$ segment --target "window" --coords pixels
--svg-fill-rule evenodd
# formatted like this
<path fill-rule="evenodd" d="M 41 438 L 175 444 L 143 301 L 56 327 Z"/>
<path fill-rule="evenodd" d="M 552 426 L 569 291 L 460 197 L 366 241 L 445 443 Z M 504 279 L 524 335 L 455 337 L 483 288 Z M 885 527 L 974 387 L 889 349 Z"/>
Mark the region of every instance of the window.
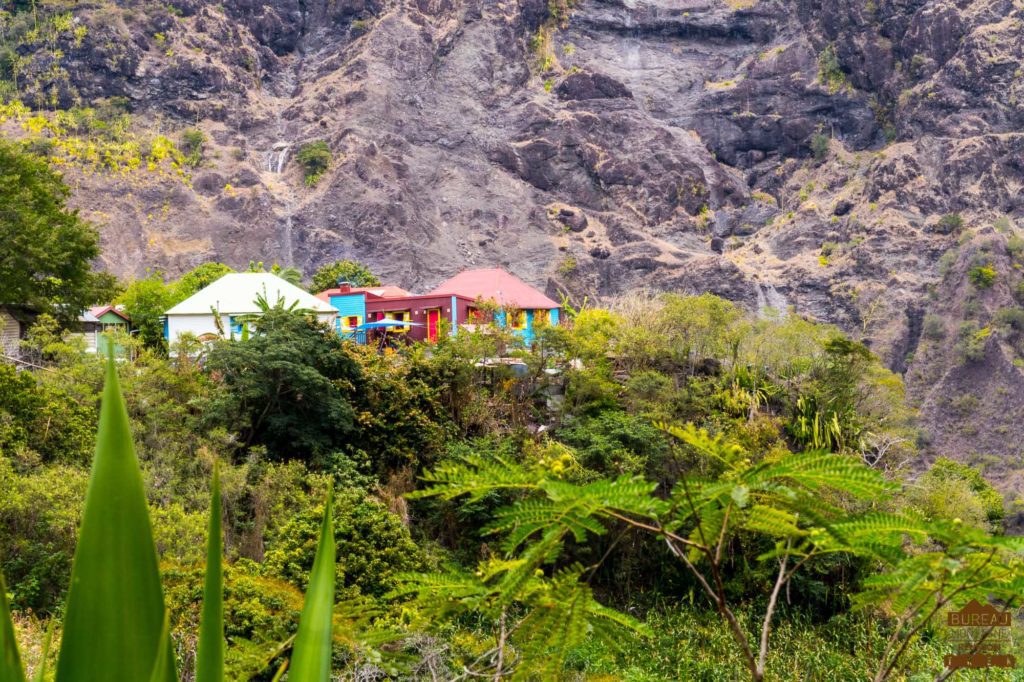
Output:
<path fill-rule="evenodd" d="M 526 329 L 526 313 L 522 310 L 514 310 L 507 313 L 509 327 L 513 329 Z"/>
<path fill-rule="evenodd" d="M 411 321 L 411 313 L 408 311 L 394 311 L 385 313 L 385 319 L 406 322 Z M 390 327 L 388 331 L 399 332 L 407 332 L 411 328 L 407 325 L 399 326 Z"/>
<path fill-rule="evenodd" d="M 356 327 L 360 326 L 362 322 L 361 317 L 356 315 L 352 315 L 350 316 L 346 316 L 341 319 L 341 331 L 346 333 L 354 331 Z"/>
<path fill-rule="evenodd" d="M 237 320 L 237 318 L 233 316 L 229 316 L 229 325 L 231 333 L 240 335 L 242 331 L 243 322 Z"/>
<path fill-rule="evenodd" d="M 467 320 L 470 324 L 486 324 L 490 321 L 489 314 L 485 311 L 475 307 L 468 307 Z"/>

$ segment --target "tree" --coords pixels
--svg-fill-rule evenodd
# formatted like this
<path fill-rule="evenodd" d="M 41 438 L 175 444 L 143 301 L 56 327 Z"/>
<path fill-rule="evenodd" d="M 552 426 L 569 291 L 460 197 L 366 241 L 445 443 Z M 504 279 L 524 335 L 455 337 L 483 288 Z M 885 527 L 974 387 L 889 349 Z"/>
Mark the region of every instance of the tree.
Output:
<path fill-rule="evenodd" d="M 276 264 L 271 269 L 271 273 L 279 277 L 287 282 L 296 286 L 301 286 L 302 276 L 302 272 L 293 266 L 287 266 L 283 267 Z"/>
<path fill-rule="evenodd" d="M 129 316 L 143 343 L 150 347 L 162 347 L 164 343 L 163 326 L 160 317 L 177 302 L 175 290 L 163 282 L 162 273 L 152 272 L 146 278 L 132 281 L 123 293 L 118 297 L 116 302 L 124 306 L 124 312 Z"/>
<path fill-rule="evenodd" d="M 304 459 L 321 466 L 329 453 L 342 445 L 342 439 L 353 430 L 353 411 L 344 390 L 359 378 L 359 367 L 345 351 L 341 339 L 330 328 L 299 312 L 273 307 L 253 322 L 253 332 L 248 340 L 218 342 L 208 353 L 206 368 L 211 377 L 218 379 L 222 389 L 207 403 L 206 414 L 210 421 L 241 433 L 244 445 L 263 444 L 273 459 Z"/>
<path fill-rule="evenodd" d="M 279 277 L 287 282 L 296 286 L 301 286 L 302 276 L 302 272 L 297 268 L 293 266 L 283 266 L 276 263 L 271 266 L 269 272 Z M 263 261 L 249 261 L 248 272 L 268 272 Z"/>
<path fill-rule="evenodd" d="M 217 262 L 208 262 L 198 266 L 180 278 L 174 287 L 174 294 L 175 302 L 179 302 L 193 295 L 210 284 L 221 278 L 223 275 L 235 272 L 230 266 Z"/>
<path fill-rule="evenodd" d="M 333 507 L 333 526 L 338 555 L 335 571 L 336 593 L 343 594 L 355 590 L 364 595 L 381 596 L 394 587 L 396 574 L 422 569 L 424 565 L 422 550 L 415 544 L 400 517 L 390 511 L 380 502 L 370 497 L 362 490 L 343 488 L 337 491 L 336 503 Z M 264 565 L 269 574 L 283 577 L 304 590 L 313 561 L 323 510 L 310 505 L 270 535 Z"/>
<path fill-rule="evenodd" d="M 565 565 L 566 549 L 618 529 L 620 539 L 629 531 L 653 535 L 686 569 L 722 619 L 753 681 L 765 679 L 774 615 L 788 600 L 795 573 L 814 573 L 829 556 L 857 557 L 876 568 L 852 600 L 857 608 L 881 611 L 893 619 L 883 651 L 868 653 L 877 665 L 874 682 L 884 682 L 899 674 L 903 657 L 946 607 L 961 606 L 971 599 L 996 601 L 1004 612 L 1020 604 L 1024 540 L 991 535 L 956 519 L 927 521 L 916 514 L 878 511 L 894 486 L 853 456 L 820 452 L 757 454 L 691 426 L 660 426 L 683 442 L 701 463 L 696 472 L 683 476 L 670 489 L 658 491 L 659 484 L 632 476 L 579 482 L 578 473 L 561 461 L 518 462 L 498 455 L 467 454 L 424 475 L 429 486 L 406 497 L 466 498 L 467 506 L 498 495 L 513 502 L 493 513 L 484 533 L 505 536 L 500 546 L 505 556 L 480 563 L 477 571 L 404 576 L 399 593 L 413 594 L 428 619 L 458 613 L 473 614 L 494 630 L 495 646 L 467 665 L 464 677 L 517 678 L 543 667 L 545 680 L 559 677 L 569 648 L 579 643 L 587 632 L 607 635 L 607 623 L 630 628 L 632 619 L 594 603 L 587 574 L 607 558 L 607 553 L 593 566 Z M 730 589 L 727 571 L 736 569 L 736 550 L 754 555 L 775 574 L 766 584 L 756 631 L 741 616 L 755 612 Z M 963 468 L 941 464 L 939 475 L 957 477 L 982 490 L 985 486 Z M 982 648 L 984 637 L 975 641 L 971 654 Z M 510 661 L 510 643 L 519 655 Z M 952 673 L 946 669 L 937 679 L 944 680 Z"/>
<path fill-rule="evenodd" d="M 98 232 L 65 204 L 71 191 L 45 161 L 20 151 L 14 144 L 0 140 L 0 308 L 37 312 L 50 311 L 66 324 L 72 323 L 86 306 L 100 302 L 98 298 L 109 293 L 112 282 L 110 276 L 91 272 L 90 261 L 100 255 Z"/>
<path fill-rule="evenodd" d="M 309 288 L 311 292 L 316 293 L 335 287 L 339 281 L 346 281 L 356 287 L 378 286 L 382 283 L 365 265 L 353 260 L 345 259 L 332 262 L 321 267 L 314 274 Z"/>

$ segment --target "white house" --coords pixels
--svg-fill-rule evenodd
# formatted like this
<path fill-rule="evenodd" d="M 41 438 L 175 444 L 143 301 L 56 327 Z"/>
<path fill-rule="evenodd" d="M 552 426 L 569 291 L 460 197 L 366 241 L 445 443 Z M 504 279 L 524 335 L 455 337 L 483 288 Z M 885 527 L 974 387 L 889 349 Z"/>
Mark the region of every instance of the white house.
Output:
<path fill-rule="evenodd" d="M 236 318 L 261 312 L 256 300 L 261 295 L 271 307 L 282 299 L 286 308 L 297 302 L 296 308 L 314 311 L 320 321 L 331 325 L 338 312 L 336 308 L 273 274 L 267 273 L 231 273 L 225 275 L 166 312 L 164 320 L 164 337 L 171 343 L 176 342 L 182 333 L 192 333 L 201 340 L 219 339 L 221 328 L 226 335 L 240 334 L 242 323 Z M 219 315 L 221 324 L 219 328 L 216 319 Z"/>

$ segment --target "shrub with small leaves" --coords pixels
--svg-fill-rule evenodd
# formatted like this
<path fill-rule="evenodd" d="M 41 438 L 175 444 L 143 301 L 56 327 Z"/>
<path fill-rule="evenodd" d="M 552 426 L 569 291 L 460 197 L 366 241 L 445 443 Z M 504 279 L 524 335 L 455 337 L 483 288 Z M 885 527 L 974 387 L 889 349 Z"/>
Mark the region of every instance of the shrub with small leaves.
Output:
<path fill-rule="evenodd" d="M 1006 249 L 1008 254 L 1013 260 L 1018 261 L 1022 260 L 1024 257 L 1024 239 L 1018 235 L 1014 234 L 1007 238 Z"/>
<path fill-rule="evenodd" d="M 180 143 L 182 151 L 185 155 L 185 160 L 188 165 L 195 167 L 199 166 L 203 160 L 203 153 L 206 140 L 206 135 L 200 130 L 195 128 L 186 130 L 182 133 Z"/>
<path fill-rule="evenodd" d="M 944 339 L 947 333 L 944 319 L 939 315 L 930 313 L 924 316 L 922 333 L 928 340 L 937 341 Z"/>
<path fill-rule="evenodd" d="M 308 186 L 314 186 L 322 177 L 329 167 L 332 160 L 332 154 L 326 142 L 319 140 L 302 145 L 296 157 L 303 170 L 305 181 Z"/>
<path fill-rule="evenodd" d="M 991 329 L 987 327 L 979 328 L 976 322 L 963 322 L 958 331 L 955 349 L 958 356 L 962 362 L 977 362 L 984 358 L 986 345 L 988 338 L 991 334 Z"/>
<path fill-rule="evenodd" d="M 820 161 L 824 160 L 828 154 L 829 150 L 829 137 L 821 132 L 817 132 L 812 136 L 810 146 L 815 160 Z"/>
<path fill-rule="evenodd" d="M 820 82 L 827 87 L 830 94 L 834 94 L 845 88 L 849 87 L 846 75 L 842 68 L 834 45 L 830 44 L 821 52 L 818 58 L 819 73 L 818 76 Z"/>
<path fill-rule="evenodd" d="M 998 311 L 994 318 L 994 322 L 998 327 L 1015 332 L 1024 332 L 1024 309 L 1017 307 L 1005 307 Z"/>
<path fill-rule="evenodd" d="M 958 233 L 963 228 L 964 222 L 963 218 L 957 213 L 951 213 L 942 216 L 936 225 L 936 231 L 945 235 Z"/>
<path fill-rule="evenodd" d="M 971 284 L 977 289 L 982 290 L 991 288 L 996 279 L 997 273 L 994 268 L 987 264 L 979 264 L 972 267 L 968 273 L 968 278 Z"/>

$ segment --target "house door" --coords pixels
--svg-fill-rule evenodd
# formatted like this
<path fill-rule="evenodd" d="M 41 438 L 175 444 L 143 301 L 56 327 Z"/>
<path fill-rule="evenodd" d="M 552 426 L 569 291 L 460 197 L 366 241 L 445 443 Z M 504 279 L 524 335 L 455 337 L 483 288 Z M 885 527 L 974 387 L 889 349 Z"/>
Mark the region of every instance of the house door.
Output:
<path fill-rule="evenodd" d="M 427 337 L 429 341 L 436 341 L 439 333 L 440 319 L 440 309 L 432 309 L 427 311 Z"/>

